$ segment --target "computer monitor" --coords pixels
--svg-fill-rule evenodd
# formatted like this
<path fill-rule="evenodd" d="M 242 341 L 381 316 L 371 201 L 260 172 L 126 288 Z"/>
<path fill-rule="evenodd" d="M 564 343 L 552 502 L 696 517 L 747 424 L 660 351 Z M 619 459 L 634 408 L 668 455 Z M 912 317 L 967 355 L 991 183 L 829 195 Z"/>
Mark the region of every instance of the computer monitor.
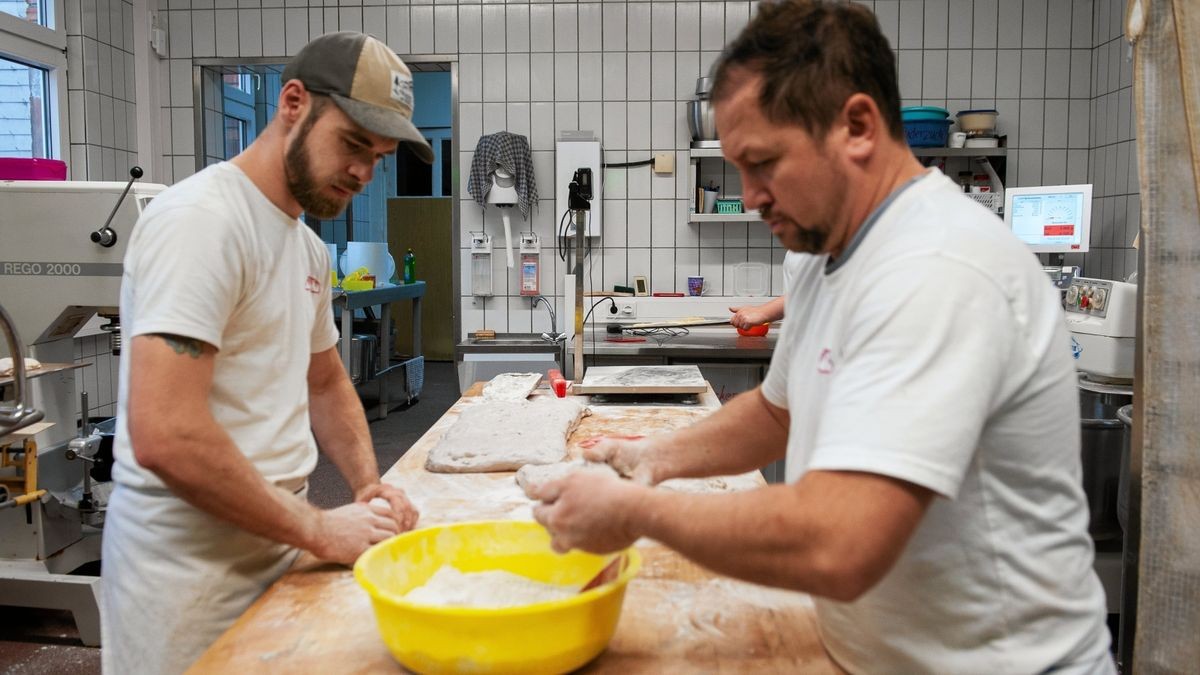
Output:
<path fill-rule="evenodd" d="M 1007 226 L 1036 253 L 1079 253 L 1089 251 L 1092 184 L 1077 185 L 1007 188 L 1005 192 L 1004 218 Z"/>

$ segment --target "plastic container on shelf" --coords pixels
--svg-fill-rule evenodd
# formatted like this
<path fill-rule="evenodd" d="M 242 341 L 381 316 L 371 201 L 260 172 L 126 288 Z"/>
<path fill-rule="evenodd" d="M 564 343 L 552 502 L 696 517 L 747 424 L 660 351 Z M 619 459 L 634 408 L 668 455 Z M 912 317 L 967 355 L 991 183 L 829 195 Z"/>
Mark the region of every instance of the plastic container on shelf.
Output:
<path fill-rule="evenodd" d="M 59 160 L 42 158 L 0 158 L 0 180 L 19 180 L 62 181 L 67 179 L 67 166 L 65 162 Z"/>
<path fill-rule="evenodd" d="M 949 111 L 944 108 L 933 106 L 908 106 L 901 108 L 901 113 L 902 121 L 906 122 L 911 121 L 934 121 L 947 119 L 949 116 Z"/>
<path fill-rule="evenodd" d="M 909 146 L 914 148 L 935 147 L 945 147 L 948 139 L 948 129 L 951 123 L 949 119 L 927 119 L 923 120 L 904 120 L 903 124 L 906 140 Z"/>
<path fill-rule="evenodd" d="M 756 297 L 766 295 L 769 289 L 770 269 L 767 264 L 755 262 L 747 262 L 734 265 L 734 295 L 742 297 Z"/>

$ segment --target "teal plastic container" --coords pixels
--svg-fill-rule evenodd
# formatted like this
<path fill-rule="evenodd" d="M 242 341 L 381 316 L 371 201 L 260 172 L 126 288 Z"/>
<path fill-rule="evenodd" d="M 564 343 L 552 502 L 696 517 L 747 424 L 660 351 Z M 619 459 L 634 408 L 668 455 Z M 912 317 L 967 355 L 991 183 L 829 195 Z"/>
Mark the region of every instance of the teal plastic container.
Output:
<path fill-rule="evenodd" d="M 911 106 L 901 108 L 901 116 L 903 122 L 930 121 L 946 120 L 949 116 L 949 111 L 943 108 L 932 106 Z"/>

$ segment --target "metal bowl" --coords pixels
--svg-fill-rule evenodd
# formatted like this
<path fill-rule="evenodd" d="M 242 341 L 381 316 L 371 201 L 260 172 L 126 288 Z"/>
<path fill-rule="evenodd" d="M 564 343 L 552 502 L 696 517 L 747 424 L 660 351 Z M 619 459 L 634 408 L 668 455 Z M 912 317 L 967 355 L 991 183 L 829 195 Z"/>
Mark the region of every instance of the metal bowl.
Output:
<path fill-rule="evenodd" d="M 707 100 L 693 100 L 687 102 L 687 114 L 688 124 L 692 139 L 696 141 L 718 140 L 715 116 L 711 102 Z"/>

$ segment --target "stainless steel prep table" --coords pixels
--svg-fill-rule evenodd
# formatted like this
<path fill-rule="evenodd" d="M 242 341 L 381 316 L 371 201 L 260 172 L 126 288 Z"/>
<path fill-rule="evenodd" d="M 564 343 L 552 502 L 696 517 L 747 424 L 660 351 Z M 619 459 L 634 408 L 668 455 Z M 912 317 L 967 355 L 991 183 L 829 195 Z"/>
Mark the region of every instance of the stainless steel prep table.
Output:
<path fill-rule="evenodd" d="M 378 387 L 377 417 L 381 419 L 386 417 L 390 398 L 387 376 L 400 369 L 408 373 L 417 369 L 423 370 L 423 358 L 421 354 L 421 308 L 426 286 L 424 281 L 416 281 L 410 284 L 394 285 L 359 291 L 347 291 L 335 288 L 333 292 L 333 305 L 341 314 L 340 323 L 341 327 L 340 352 L 344 367 L 350 372 L 353 315 L 354 310 L 380 306 L 378 339 L 380 366 L 374 377 Z M 410 360 L 391 364 L 390 325 L 390 309 L 392 302 L 408 299 L 413 303 L 412 321 L 413 353 Z M 415 393 L 409 389 L 410 400 Z"/>

